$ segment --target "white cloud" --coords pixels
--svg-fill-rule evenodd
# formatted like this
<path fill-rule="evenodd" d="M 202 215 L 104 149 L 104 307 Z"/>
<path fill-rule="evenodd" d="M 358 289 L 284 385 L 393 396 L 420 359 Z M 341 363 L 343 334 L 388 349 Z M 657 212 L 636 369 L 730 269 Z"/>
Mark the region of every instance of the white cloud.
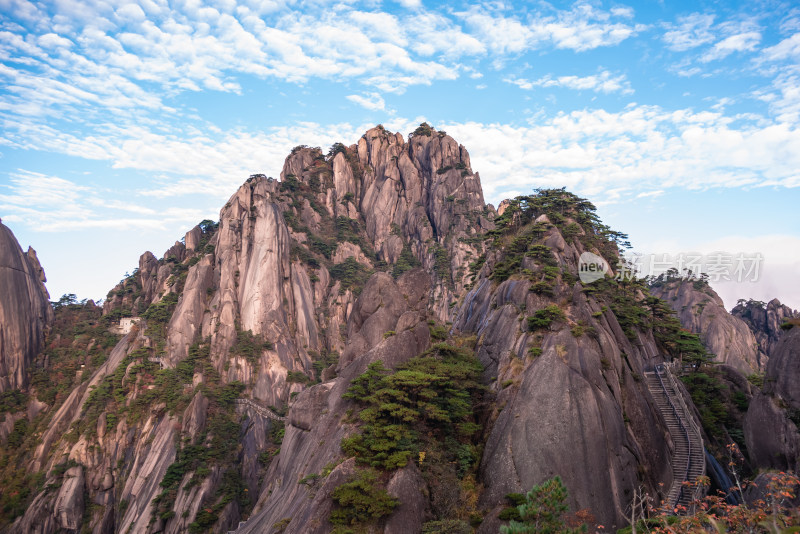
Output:
<path fill-rule="evenodd" d="M 529 90 L 535 87 L 561 87 L 574 90 L 590 90 L 596 92 L 608 93 L 619 92 L 623 94 L 632 94 L 633 90 L 624 75 L 615 76 L 608 71 L 601 71 L 599 74 L 587 76 L 564 76 L 554 77 L 547 75 L 536 80 L 529 80 L 521 78 L 510 78 L 503 80 L 509 83 L 516 85 L 522 89 Z"/>
<path fill-rule="evenodd" d="M 753 96 L 767 103 L 778 122 L 797 126 L 800 122 L 800 66 L 790 66 L 781 70 L 768 89 L 761 90 L 754 92 Z"/>
<path fill-rule="evenodd" d="M 0 201 L 8 205 L 13 205 L 22 207 L 32 205 L 53 208 L 68 208 L 77 204 L 79 198 L 89 191 L 89 187 L 77 185 L 73 182 L 57 177 L 21 170 L 9 174 L 10 185 L 6 187 L 10 190 L 10 194 L 0 194 Z"/>
<path fill-rule="evenodd" d="M 385 110 L 385 102 L 379 93 L 371 93 L 363 96 L 361 95 L 349 95 L 345 98 L 369 110 Z"/>
<path fill-rule="evenodd" d="M 654 198 L 660 196 L 664 194 L 664 190 L 656 190 L 654 191 L 649 191 L 640 193 L 635 197 L 638 198 Z"/>
<path fill-rule="evenodd" d="M 481 172 L 487 199 L 496 202 L 505 197 L 508 191 L 529 190 L 535 186 L 564 186 L 599 199 L 615 195 L 621 200 L 631 195 L 671 187 L 702 189 L 714 187 L 752 187 L 761 185 L 800 187 L 800 153 L 795 148 L 800 145 L 800 132 L 786 124 L 752 124 L 733 126 L 732 120 L 719 113 L 684 110 L 669 111 L 653 106 L 631 106 L 622 112 L 612 113 L 602 110 L 587 110 L 559 114 L 550 118 L 540 117 L 529 126 L 471 123 L 452 123 L 441 126 L 470 149 L 473 168 Z"/>
<path fill-rule="evenodd" d="M 667 25 L 668 31 L 664 34 L 662 38 L 667 44 L 668 48 L 675 51 L 685 51 L 714 41 L 714 35 L 710 30 L 713 24 L 715 16 L 711 14 L 706 14 L 694 13 L 687 16 L 679 17 L 677 24 L 671 24 Z"/>
<path fill-rule="evenodd" d="M 790 33 L 800 31 L 800 8 L 795 7 L 788 12 L 781 21 L 779 27 L 780 31 L 786 33 Z"/>
<path fill-rule="evenodd" d="M 466 33 L 451 20 L 440 14 L 429 12 L 417 14 L 405 22 L 409 32 L 413 34 L 411 48 L 422 56 L 430 56 L 436 54 L 440 54 L 450 58 L 456 58 L 464 56 L 476 56 L 483 55 L 486 51 L 486 45 L 481 41 L 480 36 L 470 35 Z"/>
<path fill-rule="evenodd" d="M 687 109 L 670 111 L 656 106 L 629 106 L 618 113 L 595 109 L 539 117 L 530 125 L 488 124 L 472 122 L 438 124 L 471 150 L 473 167 L 481 172 L 488 199 L 497 202 L 510 190 L 528 190 L 535 186 L 566 186 L 595 196 L 640 194 L 675 187 L 698 190 L 713 187 L 800 186 L 800 131 L 787 122 L 777 123 L 761 119 L 730 118 L 720 112 L 698 112 Z M 350 143 L 372 125 L 300 123 L 258 132 L 243 130 L 199 131 L 191 129 L 169 133 L 144 126 L 135 128 L 107 127 L 102 137 L 79 138 L 43 128 L 36 133 L 36 142 L 29 140 L 25 146 L 108 161 L 115 169 L 141 171 L 160 177 L 150 190 L 139 193 L 157 197 L 181 196 L 198 190 L 225 199 L 251 172 L 277 176 L 290 149 L 299 144 L 319 145 L 324 149 L 337 141 Z M 399 119 L 385 125 L 406 133 L 425 118 Z"/>
<path fill-rule="evenodd" d="M 700 62 L 707 62 L 722 59 L 735 52 L 750 51 L 754 51 L 761 39 L 761 35 L 759 32 L 752 31 L 743 33 L 732 35 L 718 42 L 709 50 L 700 57 Z"/>
<path fill-rule="evenodd" d="M 9 174 L 9 185 L 5 186 L 6 192 L 0 189 L 0 212 L 5 220 L 22 223 L 39 232 L 62 232 L 74 230 L 95 228 L 100 229 L 110 228 L 121 229 L 162 229 L 175 222 L 191 223 L 201 220 L 203 211 L 195 208 L 183 209 L 169 209 L 159 212 L 154 209 L 111 198 L 102 198 L 95 188 L 80 185 L 62 178 L 20 169 Z M 135 213 L 143 217 L 119 217 L 120 212 Z"/>
<path fill-rule="evenodd" d="M 457 13 L 472 30 L 472 34 L 479 39 L 492 51 L 500 54 L 517 53 L 530 49 L 544 48 L 551 45 L 560 49 L 568 49 L 580 52 L 600 47 L 616 45 L 644 30 L 647 26 L 639 24 L 629 24 L 627 21 L 633 13 L 630 9 L 617 9 L 607 12 L 595 8 L 585 3 L 578 3 L 569 11 L 557 11 L 553 14 L 536 13 L 525 20 L 515 14 L 508 15 L 500 9 L 488 10 L 486 5 L 473 7 L 465 12 Z M 626 20 L 626 22 L 612 22 L 611 17 Z"/>
<path fill-rule="evenodd" d="M 762 50 L 761 59 L 767 61 L 800 60 L 800 33 L 795 33 L 795 34 L 783 40 L 777 44 L 771 47 L 765 48 Z"/>
<path fill-rule="evenodd" d="M 627 24 L 604 22 L 600 23 L 592 22 L 593 17 L 606 18 L 584 4 L 584 8 L 577 12 L 560 17 L 556 21 L 548 22 L 535 26 L 537 32 L 548 36 L 553 42 L 557 48 L 570 49 L 580 52 L 600 47 L 616 45 L 646 29 L 646 25 L 638 24 L 632 26 Z"/>

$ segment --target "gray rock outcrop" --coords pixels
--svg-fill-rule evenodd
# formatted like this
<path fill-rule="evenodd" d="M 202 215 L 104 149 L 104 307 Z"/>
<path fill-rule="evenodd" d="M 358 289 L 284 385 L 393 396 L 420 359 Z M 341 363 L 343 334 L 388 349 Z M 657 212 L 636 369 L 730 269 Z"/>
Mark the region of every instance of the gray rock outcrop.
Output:
<path fill-rule="evenodd" d="M 762 358 L 767 358 L 771 355 L 784 331 L 780 326 L 792 319 L 800 318 L 800 312 L 782 304 L 776 297 L 767 303 L 752 300 L 746 301 L 740 300 L 731 311 L 732 315 L 741 319 L 749 326 L 756 339 Z"/>
<path fill-rule="evenodd" d="M 0 222 L 0 393 L 11 390 L 25 388 L 29 382 L 28 371 L 32 361 L 43 348 L 45 334 L 53 318 L 53 312 L 49 302 L 49 296 L 44 285 L 45 279 L 43 270 L 33 249 L 29 249 L 27 254 L 23 252 L 10 229 Z"/>
<path fill-rule="evenodd" d="M 800 385 L 800 327 L 793 327 L 776 342 L 766 370 L 763 392 L 757 393 L 749 405 L 744 426 L 745 437 L 751 460 L 756 467 L 796 471 L 800 465 Z"/>
<path fill-rule="evenodd" d="M 466 295 L 453 327 L 464 333 L 474 333 L 479 339 L 477 354 L 486 369 L 485 377 L 496 396 L 492 418 L 496 417 L 486 443 L 479 471 L 485 488 L 479 504 L 493 511 L 478 532 L 493 532 L 497 524 L 495 515 L 506 506 L 505 494 L 522 492 L 558 474 L 569 490 L 571 510 L 589 509 L 605 527 L 623 525 L 625 509 L 635 487 L 642 484 L 655 496 L 671 485 L 669 438 L 651 396 L 642 378 L 644 370 L 660 360 L 652 337 L 643 337 L 635 345 L 624 335 L 614 315 L 593 298 L 585 296 L 577 287 L 560 286 L 550 299 L 530 291 L 531 282 L 511 279 L 495 286 L 485 277 Z M 566 322 L 555 325 L 540 338 L 524 326 L 524 317 L 552 302 L 566 302 Z M 580 255 L 580 243 L 566 243 L 554 228 L 546 239 L 563 241 L 560 257 L 565 269 L 577 271 L 577 263 L 572 260 Z M 581 322 L 591 328 L 592 335 L 575 336 L 566 325 Z M 541 347 L 541 354 L 533 359 L 527 354 L 530 347 Z"/>
<path fill-rule="evenodd" d="M 588 509 L 608 529 L 622 526 L 633 490 L 642 485 L 657 499 L 672 485 L 671 438 L 642 374 L 664 358 L 651 333 L 623 328 L 606 302 L 576 281 L 579 255 L 612 244 L 589 240 L 585 230 L 566 232 L 578 222 L 538 216 L 537 244 L 552 253 L 546 273 L 524 249 L 515 275 L 498 282 L 491 274 L 503 262 L 502 243 L 493 248 L 485 241 L 497 214 L 484 201 L 479 176 L 472 169 L 468 151 L 443 132 L 422 128 L 407 139 L 376 126 L 348 148 L 337 144 L 327 157 L 318 148 L 296 147 L 285 161 L 280 181 L 254 174 L 227 200 L 217 225 L 200 223 L 158 260 L 150 251 L 141 256 L 137 270 L 110 291 L 103 310 L 109 315 L 141 314 L 143 323 L 122 339 L 106 360 L 55 408 L 31 455 L 30 472 L 43 471 L 49 484 L 61 483 L 58 466 L 70 466 L 59 492 L 42 491 L 10 531 L 52 533 L 75 524 L 95 532 L 184 532 L 202 520 L 214 532 L 233 530 L 241 519 L 240 532 L 329 533 L 333 490 L 357 472 L 356 460 L 344 458 L 339 443 L 360 429 L 352 413 L 358 404 L 342 396 L 373 361 L 394 369 L 431 347 L 432 337 L 458 339 L 481 360 L 487 401 L 478 414 L 485 440 L 473 496 L 475 509 L 489 514 L 479 532 L 495 531 L 507 492 L 523 492 L 558 473 L 568 487 L 572 510 Z M 420 459 L 388 474 L 380 482 L 400 504 L 375 527 L 390 532 L 418 533 L 435 514 L 434 489 L 457 480 L 434 480 Z M 111 401 L 120 411 L 103 411 L 84 433 L 72 432 L 86 415 L 94 392 L 117 384 Z M 204 458 L 208 465 L 195 465 L 180 455 L 188 450 L 198 456 L 222 431 L 231 439 L 225 462 Z M 758 366 L 757 357 L 724 336 L 722 358 L 733 365 Z M 531 331 L 525 316 L 554 305 L 565 315 L 545 329 Z M 171 380 L 163 399 L 147 397 L 160 380 Z M 697 308 L 699 297 L 675 292 L 675 300 Z M 238 403 L 218 392 L 227 387 L 252 404 Z M 548 280 L 545 290 L 533 282 L 534 271 Z M 615 265 L 616 246 L 608 246 L 607 261 Z M 696 327 L 707 332 L 712 317 L 706 316 Z M 80 517 L 62 513 L 69 506 L 82 510 Z M 158 501 L 162 491 L 169 494 L 163 509 Z M 227 427 L 219 418 L 223 412 L 232 418 Z M 513 203 L 502 203 L 502 212 L 514 209 Z"/>
<path fill-rule="evenodd" d="M 767 362 L 759 350 L 755 337 L 746 323 L 726 310 L 721 299 L 711 287 L 704 283 L 696 280 L 673 280 L 651 288 L 651 293 L 665 301 L 677 314 L 683 327 L 692 332 L 698 334 L 709 352 L 715 355 L 716 361 L 729 365 L 746 376 L 764 369 Z"/>

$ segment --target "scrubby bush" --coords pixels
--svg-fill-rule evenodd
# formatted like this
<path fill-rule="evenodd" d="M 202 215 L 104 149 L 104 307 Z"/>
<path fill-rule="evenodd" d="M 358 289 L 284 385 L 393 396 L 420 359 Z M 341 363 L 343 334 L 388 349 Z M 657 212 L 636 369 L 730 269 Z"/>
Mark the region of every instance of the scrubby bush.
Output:
<path fill-rule="evenodd" d="M 334 532 L 348 532 L 347 527 L 370 522 L 390 514 L 399 502 L 377 485 L 378 475 L 373 469 L 359 469 L 352 480 L 337 487 L 331 495 L 336 507 L 331 513 L 330 522 L 336 526 Z"/>
<path fill-rule="evenodd" d="M 531 316 L 527 318 L 529 330 L 534 330 L 546 328 L 549 328 L 553 322 L 566 320 L 566 317 L 564 313 L 558 306 L 553 304 L 537 311 Z"/>

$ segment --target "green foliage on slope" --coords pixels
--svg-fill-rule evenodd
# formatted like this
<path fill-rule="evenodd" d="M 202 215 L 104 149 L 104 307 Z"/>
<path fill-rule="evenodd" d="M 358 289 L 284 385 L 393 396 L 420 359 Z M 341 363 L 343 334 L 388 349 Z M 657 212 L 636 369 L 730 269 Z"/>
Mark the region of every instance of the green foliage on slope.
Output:
<path fill-rule="evenodd" d="M 178 490 L 187 474 L 192 473 L 192 477 L 186 481 L 184 489 L 198 484 L 214 470 L 221 471 L 221 482 L 215 497 L 203 504 L 194 521 L 189 526 L 189 533 L 205 532 L 215 524 L 221 511 L 226 505 L 235 500 L 243 509 L 251 505 L 238 472 L 238 459 L 240 428 L 239 419 L 234 410 L 234 401 L 241 395 L 244 385 L 237 382 L 224 383 L 212 365 L 208 356 L 207 345 L 194 345 L 184 366 L 179 365 L 176 371 L 181 380 L 188 377 L 190 381 L 195 372 L 202 372 L 205 381 L 194 391 L 203 394 L 209 401 L 205 431 L 191 441 L 187 435 L 182 439 L 177 451 L 175 460 L 168 468 L 160 484 L 162 491 L 153 501 L 154 507 L 152 518 L 169 519 L 173 514 L 172 509 Z"/>
<path fill-rule="evenodd" d="M 54 312 L 54 321 L 45 342 L 43 353 L 37 357 L 31 371 L 31 390 L 27 393 L 15 390 L 6 392 L 0 396 L 0 415 L 18 413 L 27 409 L 28 401 L 34 397 L 50 407 L 30 422 L 26 417 L 15 421 L 5 445 L 0 450 L 0 530 L 25 511 L 31 500 L 42 487 L 45 473 L 32 473 L 27 472 L 38 437 L 47 427 L 52 416 L 74 388 L 89 377 L 91 373 L 105 362 L 119 338 L 107 331 L 108 323 L 102 315 L 102 308 L 78 301 L 73 295 L 66 295 L 53 304 Z"/>
<path fill-rule="evenodd" d="M 473 405 L 482 391 L 479 379 L 482 367 L 472 354 L 441 342 L 391 373 L 379 362 L 372 363 L 365 373 L 354 380 L 345 397 L 356 400 L 363 408 L 358 415 L 363 424 L 361 432 L 341 441 L 344 453 L 355 457 L 361 463 L 385 469 L 393 469 L 404 466 L 414 454 L 419 452 L 425 430 L 433 433 L 442 439 L 447 436 L 468 440 L 478 428 L 474 421 Z"/>
<path fill-rule="evenodd" d="M 462 518 L 475 513 L 478 491 L 475 476 L 481 452 L 480 424 L 477 419 L 485 392 L 480 383 L 482 367 L 469 349 L 445 343 L 438 343 L 422 354 L 391 371 L 378 362 L 371 364 L 365 372 L 354 380 L 345 396 L 355 401 L 359 408 L 355 417 L 360 424 L 357 432 L 341 441 L 342 450 L 367 469 L 392 470 L 403 467 L 412 461 L 417 464 L 430 489 L 430 498 L 435 518 L 429 525 L 428 532 L 441 522 L 462 524 Z M 455 345 L 463 345 L 462 340 L 457 340 Z"/>
<path fill-rule="evenodd" d="M 372 469 L 359 469 L 351 480 L 339 486 L 333 491 L 332 496 L 335 507 L 330 514 L 330 521 L 335 526 L 334 533 L 354 532 L 349 527 L 356 527 L 390 514 L 399 502 L 378 485 L 378 473 Z"/>

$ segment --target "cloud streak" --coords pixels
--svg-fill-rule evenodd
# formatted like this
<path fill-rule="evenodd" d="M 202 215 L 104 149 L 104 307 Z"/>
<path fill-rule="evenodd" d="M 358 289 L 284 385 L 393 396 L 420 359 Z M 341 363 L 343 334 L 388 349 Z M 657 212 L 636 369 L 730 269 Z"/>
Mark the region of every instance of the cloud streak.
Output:
<path fill-rule="evenodd" d="M 530 90 L 536 87 L 549 88 L 558 87 L 581 91 L 585 90 L 608 94 L 616 92 L 624 94 L 633 94 L 633 90 L 625 75 L 615 75 L 605 70 L 596 75 L 583 76 L 561 76 L 555 77 L 547 75 L 536 80 L 529 80 L 522 78 L 508 78 L 504 80 L 525 90 Z"/>

